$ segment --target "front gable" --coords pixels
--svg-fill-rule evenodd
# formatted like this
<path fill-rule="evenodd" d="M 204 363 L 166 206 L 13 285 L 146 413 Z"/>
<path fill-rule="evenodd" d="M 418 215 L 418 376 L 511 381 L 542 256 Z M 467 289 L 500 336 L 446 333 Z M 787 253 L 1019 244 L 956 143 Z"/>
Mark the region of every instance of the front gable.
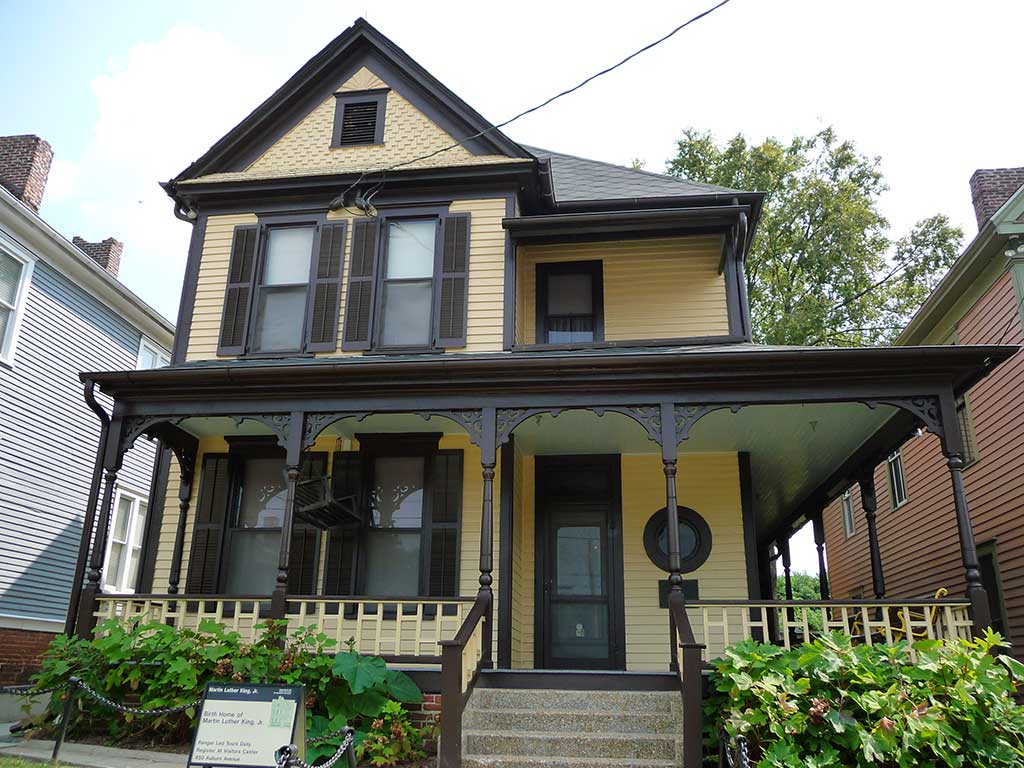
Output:
<path fill-rule="evenodd" d="M 269 99 L 174 180 L 172 184 L 360 173 L 401 164 L 404 169 L 533 161 L 531 154 L 510 140 L 368 24 L 361 19 L 303 67 Z M 385 99 L 382 142 L 353 146 L 333 146 L 338 98 L 362 92 Z"/>

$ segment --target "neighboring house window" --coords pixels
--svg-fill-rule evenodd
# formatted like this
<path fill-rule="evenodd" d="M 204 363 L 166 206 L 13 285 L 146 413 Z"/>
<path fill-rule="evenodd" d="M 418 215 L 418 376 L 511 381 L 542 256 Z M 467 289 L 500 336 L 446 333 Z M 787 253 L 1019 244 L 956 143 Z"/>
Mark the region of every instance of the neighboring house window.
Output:
<path fill-rule="evenodd" d="M 966 395 L 962 395 L 956 402 L 956 413 L 963 444 L 963 456 L 964 466 L 967 466 L 975 462 L 978 458 L 977 453 L 976 441 Z"/>
<path fill-rule="evenodd" d="M 142 497 L 118 488 L 115 496 L 104 570 L 104 589 L 117 593 L 133 593 L 136 587 L 148 508 L 147 503 Z"/>
<path fill-rule="evenodd" d="M 603 316 L 603 292 L 602 265 L 600 261 L 575 262 L 537 264 L 537 344 L 568 344 L 600 341 L 604 339 Z"/>
<path fill-rule="evenodd" d="M 1008 627 L 1001 574 L 999 566 L 995 541 L 988 541 L 978 545 L 977 551 L 983 585 L 986 591 L 991 617 L 991 625 L 993 630 L 999 633 L 1008 641 Z"/>
<path fill-rule="evenodd" d="M 414 352 L 465 347 L 466 341 L 470 223 L 470 215 L 433 208 L 356 220 L 353 224 L 342 346 L 344 350 L 378 350 L 390 352 Z"/>
<path fill-rule="evenodd" d="M 890 454 L 887 461 L 890 495 L 893 509 L 896 509 L 906 502 L 907 498 L 907 493 L 901 451 L 897 450 Z"/>
<path fill-rule="evenodd" d="M 13 247 L 10 252 L 4 247 L 5 243 L 0 240 L 0 361 L 10 364 L 13 360 L 18 332 L 31 277 L 34 261 L 28 258 L 15 255 Z"/>
<path fill-rule="evenodd" d="M 856 524 L 851 489 L 847 489 L 843 494 L 841 498 L 841 506 L 844 531 L 847 538 L 851 537 L 856 531 Z"/>
<path fill-rule="evenodd" d="M 387 89 L 369 91 L 341 93 L 335 94 L 336 100 L 334 127 L 332 135 L 332 147 L 362 146 L 383 143 L 384 124 L 387 95 Z"/>
<path fill-rule="evenodd" d="M 136 369 L 141 370 L 157 368 L 168 366 L 170 362 L 168 353 L 145 337 L 142 337 L 138 355 Z"/>

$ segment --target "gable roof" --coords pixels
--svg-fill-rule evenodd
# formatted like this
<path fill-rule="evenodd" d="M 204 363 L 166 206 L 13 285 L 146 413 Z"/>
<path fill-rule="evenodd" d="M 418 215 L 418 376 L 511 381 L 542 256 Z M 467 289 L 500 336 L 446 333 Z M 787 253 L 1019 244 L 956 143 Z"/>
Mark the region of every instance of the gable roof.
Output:
<path fill-rule="evenodd" d="M 540 160 L 549 163 L 554 203 L 574 203 L 625 199 L 707 197 L 722 195 L 732 197 L 748 193 L 714 185 L 695 182 L 684 179 L 538 148 L 523 146 Z"/>
<path fill-rule="evenodd" d="M 163 186 L 172 189 L 178 182 L 214 173 L 241 170 L 334 91 L 339 82 L 345 80 L 370 56 L 375 62 L 378 74 L 407 86 L 406 96 L 474 154 L 495 154 L 532 160 L 528 152 L 504 134 L 428 72 L 392 41 L 377 30 L 363 18 L 359 18 L 304 65 L 266 100 L 194 162 Z"/>

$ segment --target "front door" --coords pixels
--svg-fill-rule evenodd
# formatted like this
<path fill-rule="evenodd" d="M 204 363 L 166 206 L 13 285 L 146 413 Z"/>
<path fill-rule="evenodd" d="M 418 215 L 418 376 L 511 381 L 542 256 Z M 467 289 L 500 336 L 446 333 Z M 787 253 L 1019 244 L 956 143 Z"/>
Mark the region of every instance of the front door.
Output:
<path fill-rule="evenodd" d="M 537 606 L 535 636 L 538 640 L 537 665 L 542 668 L 573 669 L 625 669 L 625 653 L 622 578 L 622 554 L 619 456 L 536 457 L 537 579 Z"/>

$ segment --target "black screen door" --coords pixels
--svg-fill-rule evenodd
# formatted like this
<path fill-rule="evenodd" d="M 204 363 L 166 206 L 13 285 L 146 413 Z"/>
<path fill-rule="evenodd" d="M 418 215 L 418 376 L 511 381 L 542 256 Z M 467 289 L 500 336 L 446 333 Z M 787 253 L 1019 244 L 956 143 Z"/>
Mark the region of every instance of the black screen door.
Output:
<path fill-rule="evenodd" d="M 539 663 L 544 668 L 579 669 L 624 669 L 624 629 L 621 579 L 622 567 L 619 498 L 619 461 L 617 456 L 586 456 L 582 457 L 537 457 L 538 583 Z"/>

